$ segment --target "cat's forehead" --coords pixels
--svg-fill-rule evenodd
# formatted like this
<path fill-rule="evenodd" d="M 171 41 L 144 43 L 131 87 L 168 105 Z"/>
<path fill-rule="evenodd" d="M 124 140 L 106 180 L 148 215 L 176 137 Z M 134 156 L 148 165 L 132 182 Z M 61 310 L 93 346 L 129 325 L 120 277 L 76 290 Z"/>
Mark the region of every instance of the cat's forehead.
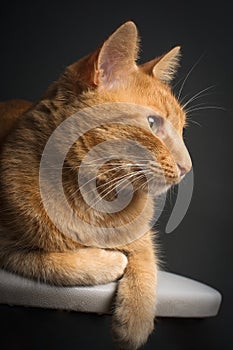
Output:
<path fill-rule="evenodd" d="M 136 105 L 148 107 L 148 112 L 153 113 L 166 119 L 170 121 L 173 126 L 181 133 L 185 123 L 185 114 L 181 106 L 176 98 L 172 92 L 169 86 L 166 85 L 147 76 L 137 76 L 136 79 L 131 79 L 122 87 L 114 91 L 114 96 L 108 96 L 111 101 L 111 97 L 116 101 L 132 103 Z M 144 113 L 137 113 L 137 119 L 143 118 L 145 117 Z"/>

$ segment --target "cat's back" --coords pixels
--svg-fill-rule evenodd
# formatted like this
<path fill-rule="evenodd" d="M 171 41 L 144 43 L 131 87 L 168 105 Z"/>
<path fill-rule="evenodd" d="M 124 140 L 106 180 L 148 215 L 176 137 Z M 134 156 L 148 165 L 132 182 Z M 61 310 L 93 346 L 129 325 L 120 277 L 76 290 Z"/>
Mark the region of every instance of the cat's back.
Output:
<path fill-rule="evenodd" d="M 6 136 L 7 136 L 17 119 L 32 106 L 33 103 L 25 100 L 12 100 L 8 101 L 0 102 L 0 141 L 1 143 Z"/>

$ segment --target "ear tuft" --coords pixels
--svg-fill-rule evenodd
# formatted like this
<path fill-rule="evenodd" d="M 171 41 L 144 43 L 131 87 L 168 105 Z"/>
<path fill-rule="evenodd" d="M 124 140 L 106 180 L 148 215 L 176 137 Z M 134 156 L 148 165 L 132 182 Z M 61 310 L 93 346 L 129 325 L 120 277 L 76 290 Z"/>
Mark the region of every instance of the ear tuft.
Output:
<path fill-rule="evenodd" d="M 179 65 L 180 57 L 181 55 L 180 50 L 180 46 L 176 46 L 178 47 L 175 47 L 167 53 L 157 60 L 157 61 L 154 66 L 152 71 L 154 76 L 158 79 L 166 83 L 170 83 L 174 76 L 176 72 Z"/>

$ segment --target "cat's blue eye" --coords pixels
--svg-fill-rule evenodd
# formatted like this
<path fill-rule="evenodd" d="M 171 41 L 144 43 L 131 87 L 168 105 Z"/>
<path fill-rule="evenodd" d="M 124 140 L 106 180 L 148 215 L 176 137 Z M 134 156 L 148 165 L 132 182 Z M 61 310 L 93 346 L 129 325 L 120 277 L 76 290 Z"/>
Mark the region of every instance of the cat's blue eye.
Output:
<path fill-rule="evenodd" d="M 148 119 L 147 117 L 149 125 L 153 132 L 153 133 L 157 133 L 161 124 L 161 118 L 160 118 L 156 116 L 148 116 Z"/>

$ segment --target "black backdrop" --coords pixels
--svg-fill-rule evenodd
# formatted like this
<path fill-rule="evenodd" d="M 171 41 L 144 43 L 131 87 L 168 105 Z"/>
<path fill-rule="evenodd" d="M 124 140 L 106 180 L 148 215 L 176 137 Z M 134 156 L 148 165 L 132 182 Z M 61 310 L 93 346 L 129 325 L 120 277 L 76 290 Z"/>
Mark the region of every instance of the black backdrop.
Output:
<path fill-rule="evenodd" d="M 94 3 L 75 1 L 53 2 L 43 1 L 26 3 L 22 2 L 2 4 L 0 26 L 0 100 L 16 98 L 37 100 L 51 82 L 55 80 L 64 67 L 96 48 L 111 32 L 128 19 L 134 20 L 138 26 L 142 41 L 141 61 L 145 61 L 163 53 L 176 45 L 182 45 L 183 58 L 178 78 L 183 78 L 196 63 L 185 84 L 182 95 L 188 98 L 203 89 L 211 87 L 194 105 L 200 103 L 209 108 L 196 110 L 192 115 L 190 126 L 186 133 L 186 142 L 193 159 L 195 179 L 194 191 L 190 207 L 183 221 L 172 234 L 165 234 L 163 230 L 167 214 L 164 215 L 161 224 L 160 240 L 167 270 L 179 273 L 206 283 L 218 289 L 223 294 L 223 302 L 218 317 L 206 320 L 159 320 L 156 333 L 145 348 L 172 349 L 231 349 L 233 345 L 232 338 L 233 286 L 232 239 L 232 132 L 233 128 L 232 103 L 233 53 L 232 40 L 233 32 L 230 6 L 225 2 L 199 3 L 184 1 L 167 1 L 161 2 L 122 2 Z M 81 349 L 99 347 L 94 343 L 82 343 L 80 331 L 80 321 L 85 325 L 85 319 L 72 314 L 71 319 L 63 315 L 64 320 L 60 322 L 53 314 L 37 310 L 34 319 L 29 311 L 22 312 L 16 308 L 11 313 L 7 307 L 1 307 L 0 348 L 2 340 L 3 349 L 19 348 L 38 349 L 42 347 L 52 349 L 77 347 Z M 93 339 L 105 331 L 105 326 L 100 330 L 99 317 L 90 319 L 97 331 L 92 333 Z M 72 343 L 70 339 L 75 333 L 77 337 Z M 35 336 L 40 329 L 40 336 Z"/>

